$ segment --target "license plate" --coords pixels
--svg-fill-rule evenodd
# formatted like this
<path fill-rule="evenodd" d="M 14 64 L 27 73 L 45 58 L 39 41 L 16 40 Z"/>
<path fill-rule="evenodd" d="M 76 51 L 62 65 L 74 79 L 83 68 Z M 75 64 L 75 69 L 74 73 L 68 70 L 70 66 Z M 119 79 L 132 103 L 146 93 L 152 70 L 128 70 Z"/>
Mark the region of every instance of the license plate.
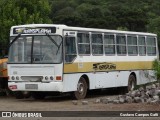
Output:
<path fill-rule="evenodd" d="M 38 89 L 38 84 L 25 84 L 25 89 Z"/>

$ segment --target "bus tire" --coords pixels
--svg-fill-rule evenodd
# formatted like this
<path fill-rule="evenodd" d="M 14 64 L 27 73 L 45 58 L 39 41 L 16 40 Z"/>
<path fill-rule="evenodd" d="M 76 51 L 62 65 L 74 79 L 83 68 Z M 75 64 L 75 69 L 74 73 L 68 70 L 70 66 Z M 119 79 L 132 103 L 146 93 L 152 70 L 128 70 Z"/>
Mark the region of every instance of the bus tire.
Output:
<path fill-rule="evenodd" d="M 128 91 L 133 91 L 135 87 L 136 83 L 136 79 L 134 75 L 132 73 L 129 77 L 128 82 Z"/>
<path fill-rule="evenodd" d="M 6 77 L 2 78 L 0 78 L 0 89 L 4 89 L 8 88 L 8 78 Z"/>
<path fill-rule="evenodd" d="M 31 97 L 31 93 L 27 91 L 25 91 L 23 92 L 24 98 L 30 98 Z"/>
<path fill-rule="evenodd" d="M 78 99 L 76 100 L 83 99 L 86 97 L 87 91 L 87 85 L 86 80 L 82 77 L 81 77 L 77 85 L 77 91 L 74 91 L 73 94 L 73 99 Z"/>
<path fill-rule="evenodd" d="M 19 91 L 17 91 L 13 92 L 13 93 L 17 100 L 18 99 L 23 99 L 24 97 L 23 92 Z"/>
<path fill-rule="evenodd" d="M 40 100 L 45 98 L 46 94 L 42 92 L 32 92 L 31 95 L 34 99 Z"/>

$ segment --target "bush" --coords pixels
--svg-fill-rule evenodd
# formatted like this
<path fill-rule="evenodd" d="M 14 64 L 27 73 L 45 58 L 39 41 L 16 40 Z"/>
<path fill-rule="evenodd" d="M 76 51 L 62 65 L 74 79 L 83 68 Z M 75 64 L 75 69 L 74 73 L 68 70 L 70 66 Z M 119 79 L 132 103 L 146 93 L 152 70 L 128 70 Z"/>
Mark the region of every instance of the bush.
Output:
<path fill-rule="evenodd" d="M 160 82 L 160 61 L 156 59 L 153 61 L 153 69 L 155 72 L 154 71 L 156 78 L 157 76 L 157 81 Z"/>

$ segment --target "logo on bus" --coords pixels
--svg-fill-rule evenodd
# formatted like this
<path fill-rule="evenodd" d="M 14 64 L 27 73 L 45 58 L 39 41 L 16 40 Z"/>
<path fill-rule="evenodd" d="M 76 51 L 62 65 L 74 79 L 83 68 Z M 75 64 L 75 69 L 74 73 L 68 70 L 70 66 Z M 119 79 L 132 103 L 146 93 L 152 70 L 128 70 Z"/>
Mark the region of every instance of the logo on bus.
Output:
<path fill-rule="evenodd" d="M 39 27 L 35 28 L 14 28 L 13 30 L 13 34 L 38 34 L 51 33 L 55 33 L 56 32 L 56 28 L 54 27 L 44 27 L 38 28 Z"/>
<path fill-rule="evenodd" d="M 97 63 L 93 64 L 93 69 L 96 70 L 115 70 L 116 69 L 116 65 L 111 63 L 105 63 L 107 62 L 103 63 Z"/>

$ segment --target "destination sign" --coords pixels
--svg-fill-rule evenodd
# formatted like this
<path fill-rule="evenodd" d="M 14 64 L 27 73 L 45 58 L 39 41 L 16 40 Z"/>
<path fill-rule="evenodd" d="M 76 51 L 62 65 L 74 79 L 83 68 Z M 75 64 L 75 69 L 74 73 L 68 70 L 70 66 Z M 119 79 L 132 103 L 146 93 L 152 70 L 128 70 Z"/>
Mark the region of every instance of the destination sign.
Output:
<path fill-rule="evenodd" d="M 26 27 L 22 28 L 23 27 L 19 28 L 14 28 L 13 30 L 13 34 L 39 34 L 52 33 L 56 33 L 56 27 L 40 27 L 36 28 L 38 27 L 34 28 L 24 28 Z"/>

